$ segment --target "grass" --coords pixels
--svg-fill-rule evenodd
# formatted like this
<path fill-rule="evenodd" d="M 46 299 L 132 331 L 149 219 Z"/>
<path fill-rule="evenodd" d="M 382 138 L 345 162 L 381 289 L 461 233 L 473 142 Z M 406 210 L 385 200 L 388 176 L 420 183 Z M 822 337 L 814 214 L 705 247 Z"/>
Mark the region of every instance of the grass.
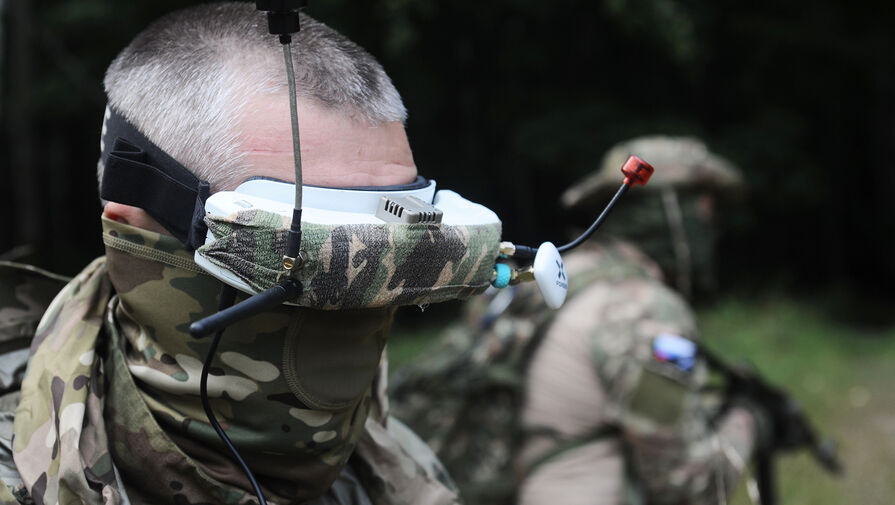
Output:
<path fill-rule="evenodd" d="M 838 321 L 823 302 L 798 301 L 774 296 L 758 300 L 724 299 L 698 312 L 703 338 L 714 350 L 732 360 L 742 357 L 752 363 L 768 380 L 783 387 L 799 400 L 821 434 L 832 437 L 838 444 L 847 473 L 841 478 L 829 476 L 804 452 L 782 455 L 778 460 L 778 481 L 781 503 L 823 505 L 892 503 L 895 496 L 895 388 L 895 326 L 872 328 Z M 394 369 L 425 352 L 438 336 L 437 328 L 420 326 L 402 327 L 399 320 L 389 344 L 390 361 Z M 732 502 L 737 505 L 750 503 L 742 489 Z"/>
<path fill-rule="evenodd" d="M 756 302 L 745 302 L 729 299 L 699 313 L 704 341 L 729 356 L 744 356 L 770 380 L 783 387 L 799 400 L 819 431 L 837 441 L 846 472 L 840 479 L 829 476 L 804 452 L 778 458 L 780 501 L 785 504 L 875 504 L 892 503 L 895 492 L 895 394 L 891 385 L 895 375 L 895 328 L 862 328 L 841 323 L 831 317 L 822 304 L 801 303 L 779 298 L 772 298 Z M 750 503 L 742 495 L 734 503 L 741 504 Z"/>

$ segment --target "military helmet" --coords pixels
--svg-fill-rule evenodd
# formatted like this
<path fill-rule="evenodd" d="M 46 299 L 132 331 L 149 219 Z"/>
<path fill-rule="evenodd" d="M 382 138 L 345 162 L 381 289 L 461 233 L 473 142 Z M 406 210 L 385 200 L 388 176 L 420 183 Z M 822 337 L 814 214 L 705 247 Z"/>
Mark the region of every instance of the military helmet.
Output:
<path fill-rule="evenodd" d="M 561 198 L 564 206 L 590 215 L 602 206 L 621 184 L 624 177 L 619 169 L 630 154 L 637 155 L 655 167 L 655 172 L 648 185 L 625 197 L 599 232 L 601 238 L 619 238 L 633 242 L 660 265 L 668 281 L 686 296 L 712 292 L 715 287 L 714 251 L 718 236 L 713 208 L 716 197 L 731 196 L 743 187 L 743 177 L 730 161 L 710 152 L 704 143 L 696 138 L 661 136 L 656 135 L 636 138 L 616 145 L 604 156 L 600 168 L 566 190 Z"/>
<path fill-rule="evenodd" d="M 743 188 L 743 180 L 739 171 L 730 161 L 709 151 L 705 143 L 695 137 L 678 137 L 659 135 L 650 135 L 636 138 L 617 144 L 604 156 L 599 169 L 573 184 L 561 195 L 561 203 L 568 208 L 578 208 L 599 205 L 607 193 L 617 190 L 624 178 L 619 169 L 632 153 L 642 158 L 656 169 L 648 185 L 638 191 L 656 191 L 670 186 L 680 189 L 702 189 L 723 194 L 734 193 Z"/>

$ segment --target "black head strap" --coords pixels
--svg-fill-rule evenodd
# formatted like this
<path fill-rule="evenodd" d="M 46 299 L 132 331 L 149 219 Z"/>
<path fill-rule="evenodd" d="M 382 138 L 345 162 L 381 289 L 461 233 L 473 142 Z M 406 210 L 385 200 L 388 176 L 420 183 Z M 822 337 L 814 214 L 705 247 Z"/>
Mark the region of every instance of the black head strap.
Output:
<path fill-rule="evenodd" d="M 100 196 L 105 200 L 142 208 L 184 244 L 194 250 L 204 243 L 207 230 L 203 220 L 205 214 L 204 204 L 210 193 L 210 187 L 208 183 L 197 178 L 182 165 L 149 140 L 118 112 L 109 107 L 102 139 L 104 171 L 100 187 Z"/>

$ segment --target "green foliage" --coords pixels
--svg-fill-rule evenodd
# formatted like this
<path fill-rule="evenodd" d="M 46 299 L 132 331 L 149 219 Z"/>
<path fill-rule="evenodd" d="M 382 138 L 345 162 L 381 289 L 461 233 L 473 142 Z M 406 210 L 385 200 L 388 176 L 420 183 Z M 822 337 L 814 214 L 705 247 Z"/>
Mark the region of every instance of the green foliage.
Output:
<path fill-rule="evenodd" d="M 409 328 L 401 325 L 401 319 L 397 319 L 388 344 L 389 374 L 412 362 L 418 357 L 422 357 L 427 352 L 434 348 L 442 328 L 435 326 L 422 327 L 416 326 Z"/>
<path fill-rule="evenodd" d="M 695 12 L 698 6 L 686 4 L 693 2 L 675 0 L 607 0 L 606 8 L 613 20 L 621 26 L 627 35 L 634 37 L 645 37 L 651 39 L 659 46 L 665 48 L 671 58 L 682 63 L 692 62 L 696 57 L 699 46 L 695 32 Z"/>
<path fill-rule="evenodd" d="M 895 395 L 891 389 L 892 365 L 895 360 L 895 327 L 880 329 L 865 329 L 841 323 L 830 317 L 830 307 L 822 300 L 811 303 L 772 297 L 752 303 L 730 298 L 700 312 L 703 337 L 710 347 L 731 358 L 744 357 L 770 380 L 786 389 L 801 403 L 821 434 L 832 437 L 838 444 L 847 473 L 839 479 L 828 475 L 805 453 L 781 457 L 778 473 L 782 504 L 812 503 L 817 505 L 851 503 L 887 503 L 895 491 L 895 444 L 891 440 L 895 427 Z M 749 502 L 743 494 L 736 503 L 745 505 Z"/>

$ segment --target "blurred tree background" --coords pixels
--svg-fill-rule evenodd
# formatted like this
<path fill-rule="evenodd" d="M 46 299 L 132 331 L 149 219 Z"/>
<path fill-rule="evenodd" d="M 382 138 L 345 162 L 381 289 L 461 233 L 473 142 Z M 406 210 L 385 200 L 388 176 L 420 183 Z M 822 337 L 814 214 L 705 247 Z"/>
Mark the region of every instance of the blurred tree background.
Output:
<path fill-rule="evenodd" d="M 750 188 L 740 205 L 726 209 L 718 266 L 721 293 L 698 314 L 715 347 L 751 357 L 773 379 L 791 389 L 843 444 L 846 462 L 854 471 L 844 485 L 820 478 L 820 471 L 803 459 L 784 466 L 784 503 L 885 503 L 895 490 L 895 459 L 895 413 L 892 409 L 891 363 L 895 358 L 895 296 L 889 288 L 895 279 L 895 22 L 893 2 L 677 0 L 495 0 L 484 2 L 440 2 L 433 0 L 312 0 L 307 12 L 343 32 L 374 54 L 393 78 L 410 112 L 407 127 L 420 173 L 496 210 L 504 220 L 505 237 L 525 244 L 558 239 L 568 220 L 558 205 L 559 192 L 595 168 L 610 145 L 633 136 L 656 133 L 696 135 L 740 166 Z M 181 0 L 126 2 L 110 0 L 0 0 L 0 213 L 5 217 L 0 236 L 0 256 L 21 259 L 70 275 L 101 252 L 95 169 L 104 98 L 101 82 L 105 67 L 139 30 L 164 13 L 198 2 Z M 418 326 L 403 326 L 390 344 L 395 361 L 411 359 L 432 337 Z M 425 323 L 439 322 L 434 306 Z"/>
<path fill-rule="evenodd" d="M 598 165 L 602 155 L 614 142 L 647 133 L 694 134 L 741 166 L 751 189 L 743 205 L 727 214 L 720 265 L 721 287 L 809 290 L 826 287 L 863 295 L 861 306 L 894 298 L 888 287 L 895 278 L 895 197 L 895 162 L 891 156 L 895 129 L 895 38 L 892 33 L 895 6 L 889 2 L 757 2 L 661 0 L 438 2 L 434 0 L 317 0 L 306 11 L 349 35 L 381 60 L 402 93 L 411 115 L 407 125 L 420 172 L 496 210 L 505 219 L 505 236 L 528 244 L 554 238 L 567 220 L 556 202 L 560 191 Z M 90 175 L 98 155 L 98 136 L 104 100 L 100 79 L 116 52 L 153 19 L 193 1 L 120 2 L 109 0 L 2 1 L 2 84 L 0 160 L 0 203 L 5 220 L 0 252 L 15 250 L 39 264 L 71 275 L 99 251 L 96 182 Z"/>

